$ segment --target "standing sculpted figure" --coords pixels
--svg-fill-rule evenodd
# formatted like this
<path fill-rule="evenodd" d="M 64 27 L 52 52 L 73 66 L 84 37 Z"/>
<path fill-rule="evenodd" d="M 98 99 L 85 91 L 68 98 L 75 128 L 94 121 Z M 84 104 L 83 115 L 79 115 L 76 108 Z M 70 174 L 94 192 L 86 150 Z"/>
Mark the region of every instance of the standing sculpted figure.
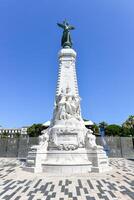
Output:
<path fill-rule="evenodd" d="M 97 148 L 96 139 L 95 135 L 91 134 L 93 133 L 93 131 L 89 129 L 86 134 L 86 139 L 85 137 L 86 141 L 85 140 L 86 143 L 88 148 L 95 149 Z"/>
<path fill-rule="evenodd" d="M 41 132 L 44 133 L 40 136 L 39 137 L 39 143 L 40 147 L 45 147 L 43 148 L 47 150 L 49 138 L 48 131 L 47 129 Z"/>
<path fill-rule="evenodd" d="M 66 118 L 66 107 L 65 109 L 66 98 L 63 90 L 62 88 L 60 95 L 57 97 L 56 102 L 55 108 L 55 112 L 56 116 L 55 114 L 55 119 L 60 120 L 61 120 Z"/>
<path fill-rule="evenodd" d="M 70 25 L 69 24 L 66 20 L 64 21 L 63 21 L 62 25 L 61 23 L 57 23 L 57 25 L 63 29 L 63 34 L 61 42 L 61 46 L 64 48 L 71 48 L 72 46 L 72 42 L 70 34 L 70 30 L 76 29 L 72 26 Z"/>

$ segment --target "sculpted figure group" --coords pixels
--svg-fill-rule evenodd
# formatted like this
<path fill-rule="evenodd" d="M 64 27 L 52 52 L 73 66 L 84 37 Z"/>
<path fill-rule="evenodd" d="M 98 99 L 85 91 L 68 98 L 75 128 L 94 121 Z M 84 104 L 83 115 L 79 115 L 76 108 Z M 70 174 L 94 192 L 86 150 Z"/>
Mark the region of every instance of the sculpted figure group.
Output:
<path fill-rule="evenodd" d="M 54 130 L 51 126 L 46 130 L 45 129 L 42 136 L 40 136 L 40 146 L 44 146 L 47 150 L 49 140 L 50 141 L 53 142 L 58 149 L 61 150 L 66 150 L 66 151 L 70 150 L 74 150 L 78 148 L 83 148 L 81 147 L 87 146 L 88 148 L 95 149 L 97 148 L 96 141 L 96 137 L 92 134 L 93 132 L 89 129 L 86 128 L 78 131 L 77 140 L 78 140 L 77 145 L 71 144 L 70 143 L 66 144 L 58 144 L 57 141 L 58 134 L 63 134 L 63 128 Z M 75 119 L 79 120 L 83 120 L 81 119 L 80 106 L 80 100 L 79 96 L 77 96 L 71 95 L 71 93 L 70 88 L 66 88 L 66 90 L 63 90 L 62 88 L 60 95 L 56 98 L 54 114 L 53 122 L 59 120 L 68 121 L 70 118 L 72 123 L 76 123 Z M 67 133 L 70 134 L 71 132 L 72 136 L 74 134 L 72 129 L 66 129 Z M 84 132 L 84 136 L 83 134 Z"/>
<path fill-rule="evenodd" d="M 58 120 L 63 120 L 61 119 L 65 120 L 69 119 L 73 117 L 79 120 L 80 120 L 80 98 L 78 96 L 70 95 L 69 92 L 69 88 L 67 88 L 65 92 L 62 90 L 61 89 L 61 94 L 57 97 L 55 107 L 55 119 Z"/>

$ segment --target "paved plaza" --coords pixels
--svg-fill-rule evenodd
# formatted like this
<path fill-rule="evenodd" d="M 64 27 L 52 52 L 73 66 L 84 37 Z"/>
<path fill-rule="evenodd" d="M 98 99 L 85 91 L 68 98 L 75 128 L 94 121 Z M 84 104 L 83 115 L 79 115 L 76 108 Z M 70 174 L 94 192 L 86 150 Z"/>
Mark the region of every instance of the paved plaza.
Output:
<path fill-rule="evenodd" d="M 104 200 L 130 200 L 134 199 L 134 161 L 121 158 L 116 160 L 115 158 L 110 160 L 110 165 L 112 166 L 112 170 L 110 172 L 97 174 L 96 173 L 92 173 L 81 175 L 78 174 L 71 177 L 71 176 L 66 177 L 62 176 L 53 176 L 50 174 L 35 174 L 28 172 L 23 171 L 22 168 L 23 163 L 21 163 L 15 159 L 8 159 L 0 158 L 0 200 L 51 200 L 49 199 L 56 200 L 99 200 L 97 199 Z"/>

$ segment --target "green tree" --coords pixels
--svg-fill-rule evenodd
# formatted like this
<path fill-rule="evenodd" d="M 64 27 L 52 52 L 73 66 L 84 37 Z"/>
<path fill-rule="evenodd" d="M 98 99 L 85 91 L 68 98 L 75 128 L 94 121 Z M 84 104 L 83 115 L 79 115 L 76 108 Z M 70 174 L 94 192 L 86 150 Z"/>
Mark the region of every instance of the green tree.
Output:
<path fill-rule="evenodd" d="M 123 127 L 128 128 L 134 128 L 134 115 L 130 115 L 126 121 L 122 124 Z"/>
<path fill-rule="evenodd" d="M 133 135 L 132 130 L 132 129 L 126 127 L 122 127 L 122 131 L 121 136 L 126 136 L 124 137 L 132 136 Z"/>
<path fill-rule="evenodd" d="M 126 121 L 122 124 L 123 132 L 123 136 L 134 136 L 134 115 L 130 115 Z"/>
<path fill-rule="evenodd" d="M 28 128 L 27 132 L 30 137 L 37 137 L 42 134 L 41 133 L 41 132 L 44 128 L 42 124 L 34 124 Z"/>
<path fill-rule="evenodd" d="M 108 125 L 105 130 L 105 134 L 109 136 L 121 136 L 122 131 L 122 127 L 118 125 L 114 124 L 110 124 L 112 125 Z"/>

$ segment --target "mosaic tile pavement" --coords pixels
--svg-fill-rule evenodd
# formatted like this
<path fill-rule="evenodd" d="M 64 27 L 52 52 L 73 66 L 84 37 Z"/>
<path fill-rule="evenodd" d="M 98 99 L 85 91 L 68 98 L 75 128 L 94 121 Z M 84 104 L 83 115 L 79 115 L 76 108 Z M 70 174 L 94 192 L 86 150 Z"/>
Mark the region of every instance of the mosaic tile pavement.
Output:
<path fill-rule="evenodd" d="M 96 173 L 92 173 L 81 175 L 76 175 L 72 177 L 68 176 L 64 177 L 54 176 L 46 174 L 33 174 L 28 172 L 24 172 L 18 160 L 12 159 L 4 159 L 0 158 L 0 200 L 134 200 L 134 161 L 120 158 L 121 159 L 110 159 L 110 165 L 112 166 L 112 170 L 110 172 L 97 174 Z"/>

